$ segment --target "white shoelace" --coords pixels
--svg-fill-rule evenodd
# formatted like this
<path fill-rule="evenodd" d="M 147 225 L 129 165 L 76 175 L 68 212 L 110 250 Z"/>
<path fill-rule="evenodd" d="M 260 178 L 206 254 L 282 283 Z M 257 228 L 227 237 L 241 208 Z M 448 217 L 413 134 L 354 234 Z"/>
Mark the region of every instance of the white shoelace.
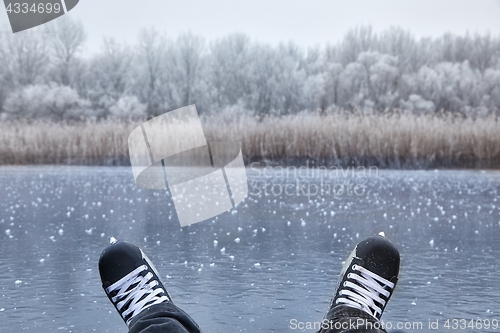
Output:
<path fill-rule="evenodd" d="M 156 280 L 150 281 L 153 275 L 150 271 L 144 277 L 139 274 L 149 268 L 145 265 L 142 265 L 134 270 L 112 285 L 105 289 L 108 294 L 114 291 L 118 291 L 116 295 L 112 299 L 119 311 L 130 301 L 128 308 L 121 314 L 124 319 L 132 312 L 132 316 L 125 322 L 128 326 L 133 317 L 134 317 L 143 310 L 155 304 L 159 304 L 170 299 L 166 296 L 158 296 L 162 293 L 166 293 L 161 287 L 155 288 L 159 283 Z M 137 285 L 131 288 L 135 283 Z"/>
<path fill-rule="evenodd" d="M 359 283 L 357 284 L 350 281 L 345 281 L 342 286 L 353 290 L 343 289 L 339 292 L 339 296 L 346 296 L 344 297 L 339 297 L 336 301 L 336 303 L 343 303 L 349 306 L 360 309 L 379 319 L 382 313 L 382 309 L 374 303 L 376 302 L 384 306 L 386 301 L 379 296 L 383 295 L 387 298 L 391 295 L 391 291 L 394 287 L 394 283 L 383 278 L 359 265 L 353 265 L 352 268 L 356 272 L 348 274 L 348 278 Z"/>

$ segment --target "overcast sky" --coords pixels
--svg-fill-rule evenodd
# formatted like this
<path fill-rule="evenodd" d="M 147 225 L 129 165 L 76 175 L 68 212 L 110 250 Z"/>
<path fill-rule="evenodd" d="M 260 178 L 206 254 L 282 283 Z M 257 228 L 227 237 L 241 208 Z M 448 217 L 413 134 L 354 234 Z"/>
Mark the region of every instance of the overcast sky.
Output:
<path fill-rule="evenodd" d="M 475 32 L 490 32 L 496 35 L 500 34 L 500 0 L 346 0 L 342 1 L 332 0 L 85 0 L 80 0 L 80 4 L 67 14 L 83 22 L 88 36 L 86 47 L 89 54 L 98 50 L 104 36 L 113 37 L 121 41 L 136 42 L 139 29 L 153 26 L 173 38 L 181 32 L 191 31 L 210 40 L 235 32 L 247 33 L 254 40 L 272 43 L 291 40 L 303 46 L 322 45 L 340 40 L 349 28 L 362 25 L 371 25 L 377 32 L 392 26 L 399 26 L 410 30 L 417 36 L 439 36 L 448 31 L 463 35 L 466 31 Z M 3 26 L 7 21 L 7 16 L 4 10 L 0 15 L 0 22 Z"/>

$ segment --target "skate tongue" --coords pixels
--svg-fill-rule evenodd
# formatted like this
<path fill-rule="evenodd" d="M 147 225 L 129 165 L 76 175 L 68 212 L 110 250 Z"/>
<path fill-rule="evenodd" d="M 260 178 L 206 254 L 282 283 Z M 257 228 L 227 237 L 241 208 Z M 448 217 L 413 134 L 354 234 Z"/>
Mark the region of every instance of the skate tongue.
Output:
<path fill-rule="evenodd" d="M 117 239 L 112 236 L 111 235 L 109 242 L 110 240 L 110 244 L 113 244 L 117 242 Z"/>
<path fill-rule="evenodd" d="M 382 231 L 377 234 L 383 237 L 385 237 L 385 233 L 386 232 Z"/>

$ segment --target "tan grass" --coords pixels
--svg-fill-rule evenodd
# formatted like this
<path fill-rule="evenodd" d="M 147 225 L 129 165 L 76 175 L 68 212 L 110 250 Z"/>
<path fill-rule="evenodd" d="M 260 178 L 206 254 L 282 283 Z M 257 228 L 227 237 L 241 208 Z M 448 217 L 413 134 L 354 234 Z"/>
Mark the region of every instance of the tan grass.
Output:
<path fill-rule="evenodd" d="M 111 121 L 76 123 L 71 124 L 65 123 L 30 121 L 16 121 L 12 122 L 0 122 L 0 164 L 124 164 L 128 158 L 127 138 L 131 130 L 138 125 L 129 122 Z"/>
<path fill-rule="evenodd" d="M 202 118 L 207 141 L 241 141 L 245 161 L 263 161 L 268 163 L 295 164 L 310 160 L 323 164 L 333 165 L 360 164 L 399 168 L 446 167 L 479 167 L 500 168 L 500 123 L 495 116 L 474 119 L 455 117 L 449 114 L 419 116 L 404 112 L 391 114 L 359 113 L 304 114 L 277 117 L 271 116 L 261 120 L 248 116 L 240 116 L 231 119 L 214 116 Z M 91 164 L 124 165 L 129 164 L 127 142 L 128 135 L 140 122 L 106 120 L 101 122 L 63 123 L 18 121 L 14 122 L 0 122 L 0 164 Z"/>

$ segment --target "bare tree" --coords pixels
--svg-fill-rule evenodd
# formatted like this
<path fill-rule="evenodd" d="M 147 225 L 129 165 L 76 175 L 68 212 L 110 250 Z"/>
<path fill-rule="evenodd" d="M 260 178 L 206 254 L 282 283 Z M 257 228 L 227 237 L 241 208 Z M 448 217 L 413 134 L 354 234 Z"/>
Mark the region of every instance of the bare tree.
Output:
<path fill-rule="evenodd" d="M 78 65 L 77 53 L 81 51 L 86 38 L 86 35 L 82 23 L 74 21 L 66 16 L 61 18 L 60 18 L 49 25 L 49 28 L 51 39 L 53 66 L 52 72 L 53 79 L 57 82 L 64 85 L 73 85 L 74 77 L 74 70 Z"/>
<path fill-rule="evenodd" d="M 4 35 L 3 44 L 0 51 L 2 54 L 1 58 L 5 61 L 2 65 L 4 72 L 4 76 L 7 82 L 14 86 L 34 84 L 37 80 L 41 80 L 49 65 L 49 61 L 48 48 L 45 39 L 41 38 L 39 33 L 28 31 L 10 35 Z"/>
<path fill-rule="evenodd" d="M 158 96 L 159 86 L 162 74 L 163 60 L 165 56 L 167 42 L 165 37 L 159 34 L 159 32 L 153 28 L 142 30 L 139 35 L 139 39 L 138 66 L 140 73 L 138 81 L 136 82 L 139 94 L 141 98 L 147 105 L 147 113 L 150 115 L 157 115 L 160 111 L 160 102 Z"/>
<path fill-rule="evenodd" d="M 176 41 L 174 50 L 168 58 L 169 60 L 169 65 L 168 69 L 172 72 L 180 89 L 178 90 L 182 105 L 189 105 L 195 102 L 197 98 L 200 98 L 201 91 L 196 89 L 201 85 L 201 74 L 203 58 L 204 44 L 203 38 L 189 33 L 178 36 Z M 199 96 L 195 96 L 197 92 Z"/>

